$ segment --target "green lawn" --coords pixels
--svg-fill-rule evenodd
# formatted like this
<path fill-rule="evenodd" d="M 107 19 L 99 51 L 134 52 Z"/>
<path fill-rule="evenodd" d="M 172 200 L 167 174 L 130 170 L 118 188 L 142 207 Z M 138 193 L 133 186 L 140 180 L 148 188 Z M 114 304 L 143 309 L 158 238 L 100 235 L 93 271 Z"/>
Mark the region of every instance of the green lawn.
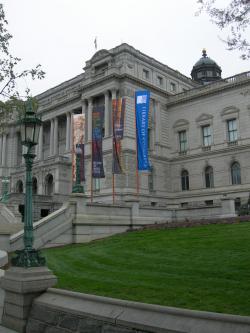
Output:
<path fill-rule="evenodd" d="M 162 230 L 149 230 L 124 234 L 93 242 L 88 244 L 67 246 L 68 247 L 44 250 L 49 266 L 59 279 L 57 287 L 87 293 L 162 305 L 245 315 L 250 315 L 250 222 L 231 225 L 212 225 L 199 227 Z"/>

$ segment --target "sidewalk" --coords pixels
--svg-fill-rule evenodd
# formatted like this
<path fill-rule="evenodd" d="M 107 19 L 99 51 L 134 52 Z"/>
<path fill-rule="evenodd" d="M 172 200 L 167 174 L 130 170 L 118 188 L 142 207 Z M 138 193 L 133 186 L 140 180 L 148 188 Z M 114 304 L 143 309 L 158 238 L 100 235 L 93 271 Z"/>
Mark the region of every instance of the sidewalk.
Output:
<path fill-rule="evenodd" d="M 3 309 L 4 297 L 4 289 L 3 291 L 0 287 L 0 333 L 17 333 L 17 332 L 10 329 L 6 328 L 1 325 L 1 321 Z M 0 277 L 4 275 L 4 271 L 0 269 Z"/>

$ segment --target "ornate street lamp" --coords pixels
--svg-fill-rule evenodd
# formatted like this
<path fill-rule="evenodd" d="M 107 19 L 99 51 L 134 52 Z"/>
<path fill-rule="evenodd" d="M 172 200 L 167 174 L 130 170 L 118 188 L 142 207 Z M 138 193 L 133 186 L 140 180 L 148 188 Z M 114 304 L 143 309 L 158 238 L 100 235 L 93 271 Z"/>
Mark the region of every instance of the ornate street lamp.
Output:
<path fill-rule="evenodd" d="M 81 173 L 80 168 L 81 160 L 82 150 L 79 144 L 77 144 L 76 147 L 76 152 L 75 150 L 76 156 L 76 181 L 72 189 L 72 193 L 84 193 L 84 188 L 81 184 Z"/>
<path fill-rule="evenodd" d="M 33 249 L 33 222 L 32 199 L 32 169 L 33 161 L 36 155 L 32 153 L 32 148 L 37 145 L 39 136 L 39 132 L 42 122 L 39 118 L 37 118 L 32 108 L 32 101 L 30 98 L 26 103 L 25 114 L 24 118 L 21 119 L 19 123 L 21 128 L 21 144 L 27 147 L 27 153 L 22 155 L 25 159 L 26 171 L 26 185 L 25 200 L 24 223 L 24 249 L 16 251 L 17 257 L 12 258 L 12 262 L 13 266 L 26 267 L 30 267 L 45 266 L 45 258 L 41 257 L 39 251 Z"/>

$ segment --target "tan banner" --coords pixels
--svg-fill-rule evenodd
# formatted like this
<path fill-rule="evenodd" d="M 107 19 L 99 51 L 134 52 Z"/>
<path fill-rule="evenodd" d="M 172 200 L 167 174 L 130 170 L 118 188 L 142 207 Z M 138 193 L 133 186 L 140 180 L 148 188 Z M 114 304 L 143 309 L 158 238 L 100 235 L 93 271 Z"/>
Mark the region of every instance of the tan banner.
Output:
<path fill-rule="evenodd" d="M 77 114 L 72 116 L 72 144 L 73 148 L 72 149 L 72 178 L 74 182 L 76 179 L 76 145 L 80 145 L 78 146 L 82 149 L 81 162 L 81 178 L 83 181 L 84 177 L 84 152 L 85 132 L 85 114 Z"/>

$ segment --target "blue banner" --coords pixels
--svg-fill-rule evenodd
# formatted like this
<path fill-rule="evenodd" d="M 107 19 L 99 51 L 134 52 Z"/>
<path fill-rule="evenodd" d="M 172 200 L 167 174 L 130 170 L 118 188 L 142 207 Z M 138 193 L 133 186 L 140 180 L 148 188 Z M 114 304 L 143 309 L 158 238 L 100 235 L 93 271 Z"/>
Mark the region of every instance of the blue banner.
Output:
<path fill-rule="evenodd" d="M 103 133 L 104 110 L 104 106 L 97 106 L 93 108 L 92 117 L 92 177 L 95 178 L 105 178 L 103 163 L 102 141 Z"/>
<path fill-rule="evenodd" d="M 137 151 L 138 166 L 138 170 L 142 171 L 145 170 L 150 170 L 150 167 L 148 157 L 148 116 L 149 112 L 150 92 L 148 91 L 136 91 L 135 96 L 136 121 Z"/>

